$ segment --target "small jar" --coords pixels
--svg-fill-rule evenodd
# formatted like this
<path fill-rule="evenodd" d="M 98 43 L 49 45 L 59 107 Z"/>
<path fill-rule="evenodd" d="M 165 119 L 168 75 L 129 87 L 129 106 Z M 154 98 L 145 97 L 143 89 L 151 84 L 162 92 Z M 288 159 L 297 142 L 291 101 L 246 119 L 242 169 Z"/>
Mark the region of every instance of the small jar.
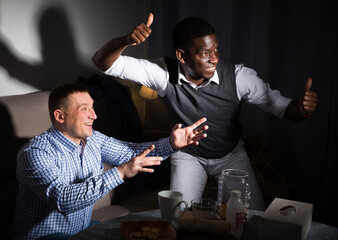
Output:
<path fill-rule="evenodd" d="M 241 198 L 244 206 L 245 220 L 246 222 L 248 215 L 248 210 L 251 197 L 250 185 L 248 178 L 249 175 L 247 171 L 236 169 L 225 169 L 219 177 L 218 182 L 218 195 L 217 199 L 219 211 L 219 218 L 225 219 L 226 213 L 226 205 L 231 196 L 231 190 L 239 190 L 241 193 Z"/>
<path fill-rule="evenodd" d="M 241 191 L 237 190 L 232 190 L 230 199 L 228 200 L 226 210 L 227 208 L 226 215 L 226 221 L 230 223 L 231 227 L 231 232 L 236 238 L 240 238 L 242 234 L 243 230 L 244 216 L 244 208 L 243 203 L 241 199 Z"/>

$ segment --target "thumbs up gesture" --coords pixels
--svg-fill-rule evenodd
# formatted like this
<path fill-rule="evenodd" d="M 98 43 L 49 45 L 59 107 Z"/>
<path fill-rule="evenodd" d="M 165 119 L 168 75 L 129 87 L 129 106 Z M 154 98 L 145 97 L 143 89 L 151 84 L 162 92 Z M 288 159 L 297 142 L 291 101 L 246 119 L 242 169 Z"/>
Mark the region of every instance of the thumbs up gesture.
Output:
<path fill-rule="evenodd" d="M 142 23 L 136 26 L 133 30 L 128 36 L 128 44 L 131 45 L 137 45 L 145 41 L 149 36 L 151 32 L 151 28 L 150 27 L 153 22 L 154 16 L 151 12 L 149 15 L 146 23 Z"/>
<path fill-rule="evenodd" d="M 317 105 L 318 100 L 318 96 L 316 92 L 309 91 L 312 85 L 312 78 L 309 78 L 306 83 L 304 94 L 301 97 L 300 101 L 303 114 L 304 117 L 310 116 L 315 110 Z"/>

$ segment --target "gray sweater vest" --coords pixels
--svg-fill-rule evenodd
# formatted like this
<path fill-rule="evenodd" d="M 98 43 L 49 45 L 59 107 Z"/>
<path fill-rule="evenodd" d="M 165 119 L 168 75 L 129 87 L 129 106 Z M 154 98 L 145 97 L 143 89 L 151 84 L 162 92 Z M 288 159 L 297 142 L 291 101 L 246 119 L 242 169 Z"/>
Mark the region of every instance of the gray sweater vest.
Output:
<path fill-rule="evenodd" d="M 169 81 L 168 86 L 165 91 L 165 95 L 162 99 L 167 109 L 172 126 L 177 123 L 182 123 L 183 127 L 190 125 L 201 118 L 206 116 L 207 120 L 206 124 L 210 127 L 207 131 L 208 137 L 199 141 L 199 145 L 187 148 L 187 152 L 193 155 L 205 158 L 219 158 L 224 156 L 233 150 L 237 144 L 241 136 L 242 128 L 239 121 L 240 103 L 237 96 L 235 78 L 235 65 L 220 61 L 217 66 L 217 72 L 220 80 L 219 84 L 212 82 L 208 85 L 195 90 L 188 84 L 184 80 L 182 85 L 178 83 L 177 60 L 167 58 L 166 63 L 169 73 Z"/>

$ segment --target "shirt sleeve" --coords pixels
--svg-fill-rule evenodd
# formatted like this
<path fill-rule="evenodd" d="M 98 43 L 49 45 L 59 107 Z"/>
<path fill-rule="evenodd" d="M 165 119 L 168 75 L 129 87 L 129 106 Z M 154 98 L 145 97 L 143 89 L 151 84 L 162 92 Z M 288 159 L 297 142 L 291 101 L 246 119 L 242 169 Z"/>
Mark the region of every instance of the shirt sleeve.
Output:
<path fill-rule="evenodd" d="M 258 77 L 256 72 L 252 69 L 245 67 L 241 64 L 242 65 L 236 65 L 236 78 L 237 94 L 239 99 L 251 104 L 257 105 L 259 107 L 264 111 L 269 112 L 280 118 L 283 118 L 286 109 L 289 104 L 292 100 L 281 95 L 280 91 L 271 89 L 268 83 L 264 82 L 261 78 Z"/>
<path fill-rule="evenodd" d="M 68 214 L 92 205 L 112 189 L 123 183 L 115 169 L 108 170 L 104 173 L 91 177 L 85 179 L 74 183 L 70 183 L 66 181 L 67 177 L 64 172 L 61 172 L 56 160 L 61 157 L 40 147 L 29 147 L 19 153 L 18 157 L 17 176 L 19 181 L 31 190 L 43 201 L 52 208 L 64 214 Z M 70 159 L 62 159 L 66 161 Z"/>
<path fill-rule="evenodd" d="M 113 63 L 111 67 L 104 71 L 105 74 L 109 75 L 123 79 L 135 82 L 142 85 L 146 86 L 154 90 L 161 96 L 163 96 L 169 80 L 169 74 L 165 63 L 163 58 L 157 59 L 138 59 L 128 56 L 124 56 L 122 55 Z"/>
<path fill-rule="evenodd" d="M 29 199 L 36 201 L 37 198 L 52 208 L 64 214 L 69 214 L 74 212 L 91 206 L 111 190 L 117 186 L 123 183 L 115 167 L 103 173 L 103 162 L 109 163 L 117 166 L 127 161 L 141 152 L 148 146 L 154 143 L 155 149 L 148 155 L 167 157 L 174 152 L 168 138 L 162 139 L 153 143 L 138 144 L 120 141 L 93 130 L 92 136 L 88 137 L 83 149 L 75 144 L 70 143 L 65 137 L 60 137 L 55 130 L 54 135 L 40 136 L 33 139 L 19 151 L 17 162 L 17 178 L 23 188 L 22 189 L 25 193 L 25 199 Z"/>
<path fill-rule="evenodd" d="M 103 134 L 96 131 L 95 133 L 97 138 L 98 138 L 101 145 L 101 153 L 102 161 L 111 165 L 118 166 L 128 161 L 134 157 L 142 153 L 146 149 L 152 145 L 156 145 L 155 146 L 154 150 L 149 153 L 148 156 L 160 156 L 164 159 L 168 158 L 174 151 L 171 146 L 169 139 L 169 137 L 161 139 L 155 142 L 138 143 L 134 143 L 123 141 L 110 137 L 108 137 Z"/>

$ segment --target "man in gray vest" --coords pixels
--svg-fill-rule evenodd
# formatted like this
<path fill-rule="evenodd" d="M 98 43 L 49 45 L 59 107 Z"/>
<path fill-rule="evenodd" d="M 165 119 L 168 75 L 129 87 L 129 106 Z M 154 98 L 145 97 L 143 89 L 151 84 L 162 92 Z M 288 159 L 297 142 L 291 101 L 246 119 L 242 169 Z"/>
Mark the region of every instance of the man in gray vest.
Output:
<path fill-rule="evenodd" d="M 136 26 L 130 34 L 111 40 L 95 53 L 93 60 L 94 64 L 107 74 L 139 83 L 155 90 L 163 100 L 168 111 L 171 124 L 180 123 L 185 127 L 204 116 L 208 119 L 208 138 L 202 140 L 198 146 L 176 152 L 171 157 L 171 188 L 182 192 L 185 200 L 189 202 L 193 199 L 202 196 L 208 175 L 218 177 L 223 169 L 241 169 L 247 171 L 250 177 L 251 194 L 250 209 L 264 210 L 265 206 L 259 188 L 243 145 L 241 125 L 239 121 L 240 106 L 242 101 L 259 106 L 260 108 L 277 116 L 296 122 L 303 120 L 315 111 L 318 99 L 316 93 L 310 91 L 312 79 L 308 79 L 304 94 L 299 101 L 289 99 L 281 95 L 279 91 L 270 89 L 269 85 L 261 80 L 255 71 L 240 64 L 236 65 L 219 60 L 218 43 L 215 29 L 206 21 L 197 17 L 187 18 L 178 23 L 173 32 L 173 42 L 177 59 L 171 59 L 165 58 L 148 60 L 135 58 L 121 55 L 127 47 L 140 44 L 148 38 L 151 32 L 150 27 L 153 21 L 153 14 L 150 14 L 146 23 L 142 23 Z"/>

